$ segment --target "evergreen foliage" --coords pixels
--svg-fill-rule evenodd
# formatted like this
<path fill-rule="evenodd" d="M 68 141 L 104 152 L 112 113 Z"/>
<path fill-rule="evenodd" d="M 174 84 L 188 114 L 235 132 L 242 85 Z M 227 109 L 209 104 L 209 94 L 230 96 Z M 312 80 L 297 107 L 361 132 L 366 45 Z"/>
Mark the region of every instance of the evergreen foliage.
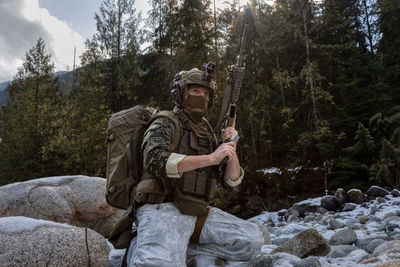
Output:
<path fill-rule="evenodd" d="M 229 1 L 223 9 L 213 10 L 213 0 L 150 0 L 151 8 L 148 19 L 144 24 L 133 8 L 133 0 L 104 0 L 95 16 L 97 33 L 86 41 L 86 50 L 82 57 L 82 67 L 75 72 L 72 87 L 65 81 L 61 87 L 53 77 L 54 67 L 41 39 L 27 54 L 25 61 L 8 88 L 8 103 L 0 108 L 0 130 L 0 184 L 50 175 L 77 174 L 104 176 L 106 153 L 105 134 L 108 119 L 111 113 L 139 104 L 168 109 L 172 108 L 169 95 L 169 84 L 176 72 L 196 67 L 201 68 L 203 63 L 212 61 L 217 63 L 218 94 L 216 103 L 207 115 L 212 124 L 216 122 L 225 85 L 228 66 L 235 64 L 244 25 L 249 23 L 249 30 L 245 61 L 246 70 L 238 106 L 237 127 L 241 137 L 238 146 L 238 155 L 248 177 L 254 176 L 256 170 L 272 166 L 284 168 L 299 166 L 327 168 L 328 188 L 357 187 L 364 189 L 372 183 L 400 187 L 400 79 L 400 26 L 400 6 L 396 0 L 323 0 L 277 0 L 271 5 L 268 1 L 252 0 L 244 5 L 243 1 Z M 242 194 L 266 194 L 267 190 L 257 183 L 249 181 L 243 184 Z M 232 194 L 231 202 L 241 198 Z M 150 44 L 141 51 L 143 42 Z"/>
<path fill-rule="evenodd" d="M 54 69 L 54 65 L 51 61 L 51 56 L 47 53 L 43 39 L 39 38 L 35 46 L 28 51 L 25 56 L 25 60 L 11 84 L 7 89 L 9 94 L 8 103 L 2 107 L 2 117 L 1 134 L 0 153 L 2 162 L 0 166 L 0 183 L 5 183 L 13 181 L 17 181 L 58 174 L 57 164 L 46 156 L 46 148 L 57 133 L 59 129 L 60 121 L 60 115 L 59 111 L 62 104 L 62 98 L 59 91 L 57 80 L 53 79 Z"/>

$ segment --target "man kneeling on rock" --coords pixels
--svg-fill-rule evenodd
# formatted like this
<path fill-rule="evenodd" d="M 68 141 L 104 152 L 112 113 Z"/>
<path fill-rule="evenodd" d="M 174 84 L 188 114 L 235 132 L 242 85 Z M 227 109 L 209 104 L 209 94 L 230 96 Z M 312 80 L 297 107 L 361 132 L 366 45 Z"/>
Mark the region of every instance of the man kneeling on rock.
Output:
<path fill-rule="evenodd" d="M 264 243 L 263 233 L 258 225 L 236 217 L 217 208 L 208 206 L 213 197 L 218 177 L 223 177 L 226 184 L 232 187 L 239 185 L 243 178 L 244 173 L 239 163 L 234 142 L 224 142 L 238 134 L 234 125 L 223 130 L 221 134 L 222 144 L 218 146 L 216 138 L 204 116 L 208 108 L 212 105 L 217 83 L 211 78 L 206 78 L 206 74 L 196 68 L 189 71 L 182 71 L 176 75 L 172 83 L 171 91 L 175 104 L 173 111 L 182 128 L 178 130 L 170 119 L 163 117 L 157 118 L 145 132 L 142 145 L 144 170 L 145 174 L 142 179 L 161 179 L 165 196 L 161 204 L 145 204 L 136 210 L 137 226 L 137 237 L 132 240 L 127 255 L 128 266 L 185 266 L 191 260 L 196 260 L 196 256 L 200 255 L 212 258 L 218 257 L 230 261 L 248 261 L 260 252 L 261 247 Z M 180 131 L 180 137 L 172 153 L 170 149 L 176 131 Z M 223 175 L 219 174 L 219 164 L 228 157 Z"/>

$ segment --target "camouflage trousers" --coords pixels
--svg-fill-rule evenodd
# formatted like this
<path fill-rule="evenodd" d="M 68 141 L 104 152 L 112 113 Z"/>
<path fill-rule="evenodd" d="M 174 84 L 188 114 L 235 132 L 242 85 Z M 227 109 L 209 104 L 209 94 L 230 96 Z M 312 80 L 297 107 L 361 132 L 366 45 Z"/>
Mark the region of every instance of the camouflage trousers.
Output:
<path fill-rule="evenodd" d="M 233 261 L 237 263 L 231 266 L 247 266 L 247 263 L 251 258 L 260 253 L 264 240 L 262 233 L 257 225 L 251 222 L 236 217 L 217 208 L 211 208 L 200 235 L 198 243 L 189 245 L 189 240 L 195 227 L 196 217 L 181 214 L 177 208 L 171 203 L 163 203 L 159 205 L 146 204 L 137 210 L 138 228 L 137 226 L 138 236 L 132 240 L 128 251 L 127 260 L 128 266 L 186 266 L 187 264 L 197 266 L 208 266 L 218 258 L 229 261 Z"/>

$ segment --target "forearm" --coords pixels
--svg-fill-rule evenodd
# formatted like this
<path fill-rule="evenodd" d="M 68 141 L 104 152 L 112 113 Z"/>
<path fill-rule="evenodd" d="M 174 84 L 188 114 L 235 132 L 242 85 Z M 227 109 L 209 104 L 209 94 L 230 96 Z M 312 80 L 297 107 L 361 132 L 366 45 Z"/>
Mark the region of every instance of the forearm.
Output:
<path fill-rule="evenodd" d="M 225 177 L 233 181 L 235 181 L 238 179 L 239 179 L 241 173 L 240 170 L 240 166 L 238 158 L 236 152 L 235 154 L 231 161 L 227 162 L 227 165 L 225 171 Z"/>
<path fill-rule="evenodd" d="M 198 155 L 196 156 L 186 156 L 178 163 L 177 168 L 179 173 L 181 174 L 185 172 L 213 165 L 215 165 L 215 161 L 211 155 Z"/>
<path fill-rule="evenodd" d="M 176 166 L 176 169 L 179 174 L 169 176 L 172 178 L 179 178 L 182 174 L 182 173 L 196 169 L 219 164 L 218 159 L 214 158 L 212 154 L 209 155 L 191 156 L 180 155 L 180 158 L 175 156 L 170 158 L 175 158 L 179 160 Z M 240 184 L 243 178 L 244 173 L 240 166 L 238 158 L 236 153 L 232 159 L 232 160 L 228 161 L 227 165 L 225 169 L 224 179 L 226 183 L 230 186 L 234 187 Z M 174 174 L 174 171 L 170 172 Z M 171 162 L 173 161 L 169 160 Z"/>

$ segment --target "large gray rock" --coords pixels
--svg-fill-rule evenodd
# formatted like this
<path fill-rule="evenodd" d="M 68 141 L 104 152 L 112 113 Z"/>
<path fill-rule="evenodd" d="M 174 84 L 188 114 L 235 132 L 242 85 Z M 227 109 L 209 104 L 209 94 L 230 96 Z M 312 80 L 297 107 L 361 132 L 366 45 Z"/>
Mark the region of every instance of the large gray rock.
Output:
<path fill-rule="evenodd" d="M 334 233 L 330 239 L 330 245 L 350 245 L 354 243 L 357 239 L 357 235 L 355 231 L 352 229 L 348 227 L 346 227 Z"/>
<path fill-rule="evenodd" d="M 326 209 L 331 211 L 335 211 L 339 209 L 340 206 L 339 203 L 334 196 L 331 196 L 330 195 L 322 197 L 321 202 L 321 207 L 325 208 Z"/>
<path fill-rule="evenodd" d="M 76 266 L 108 266 L 108 261 L 109 247 L 105 238 L 99 234 L 91 230 L 53 222 L 17 216 L 18 217 L 10 217 L 0 218 L 0 266 L 4 267 L 9 266 Z"/>
<path fill-rule="evenodd" d="M 390 194 L 390 192 L 385 189 L 378 186 L 372 186 L 367 190 L 366 194 L 370 197 L 385 197 L 385 196 Z"/>
<path fill-rule="evenodd" d="M 316 229 L 308 229 L 301 232 L 294 237 L 288 241 L 284 243 L 283 247 L 283 251 L 294 255 L 300 258 L 304 258 L 308 256 L 324 256 L 329 253 L 330 247 L 327 241 L 324 237 L 319 234 Z"/>
<path fill-rule="evenodd" d="M 115 209 L 106 203 L 105 197 L 106 185 L 106 179 L 97 177 L 77 176 L 61 176 L 59 177 L 53 177 L 37 179 L 24 182 L 11 184 L 0 187 L 0 217 L 13 216 L 22 216 L 39 219 L 49 220 L 57 222 L 65 223 L 80 227 L 88 227 L 107 237 L 121 214 L 122 210 Z"/>

